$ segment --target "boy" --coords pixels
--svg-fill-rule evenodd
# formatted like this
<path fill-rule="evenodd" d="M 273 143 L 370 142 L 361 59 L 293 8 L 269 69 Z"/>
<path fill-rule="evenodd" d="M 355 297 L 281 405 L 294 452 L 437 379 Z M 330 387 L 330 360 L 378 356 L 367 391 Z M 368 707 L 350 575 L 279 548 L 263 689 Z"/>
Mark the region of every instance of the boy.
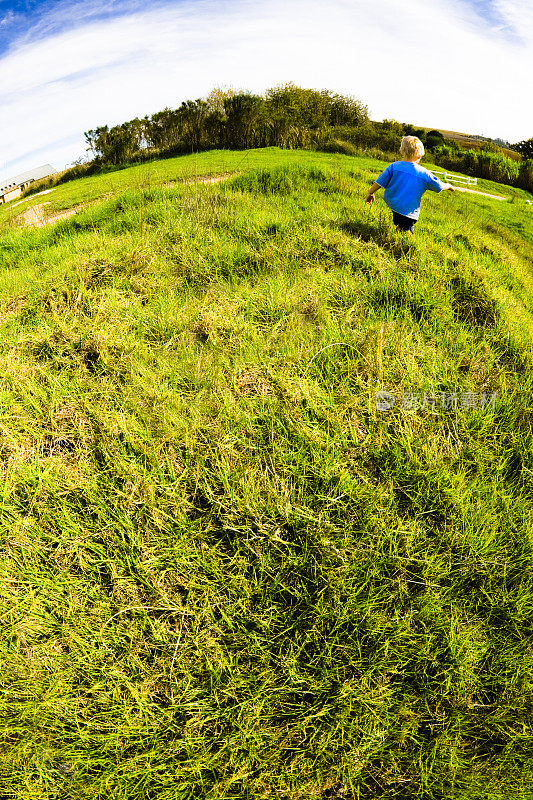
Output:
<path fill-rule="evenodd" d="M 419 217 L 422 194 L 428 189 L 438 193 L 444 190 L 456 191 L 454 186 L 442 183 L 425 168 L 418 164 L 424 154 L 424 145 L 416 136 L 404 136 L 401 141 L 400 152 L 402 159 L 391 164 L 380 174 L 369 190 L 365 202 L 371 205 L 375 201 L 374 193 L 381 188 L 385 188 L 384 201 L 392 211 L 394 224 L 397 230 L 406 231 L 413 234 L 415 224 Z"/>

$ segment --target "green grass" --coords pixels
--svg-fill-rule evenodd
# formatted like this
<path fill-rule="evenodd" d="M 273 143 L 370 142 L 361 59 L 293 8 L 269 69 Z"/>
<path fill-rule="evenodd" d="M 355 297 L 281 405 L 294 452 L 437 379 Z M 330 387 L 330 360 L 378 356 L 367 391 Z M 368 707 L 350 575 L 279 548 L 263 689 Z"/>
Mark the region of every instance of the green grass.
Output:
<path fill-rule="evenodd" d="M 382 199 L 371 209 L 363 204 L 364 193 L 385 164 L 362 158 L 271 149 L 237 153 L 216 152 L 147 164 L 59 186 L 49 195 L 0 208 L 1 507 L 0 606 L 4 628 L 0 649 L 0 797 L 28 800 L 197 800 L 449 799 L 527 800 L 533 784 L 533 446 L 532 428 L 533 293 L 531 209 L 518 191 L 480 180 L 480 188 L 515 199 L 506 203 L 462 194 L 426 195 L 414 238 L 395 233 Z M 46 200 L 49 213 L 84 204 L 77 216 L 38 231 L 12 226 L 13 217 L 28 205 Z M 405 407 L 400 396 L 495 393 L 495 403 L 476 408 Z M 234 171 L 225 183 L 184 185 L 180 178 Z M 391 411 L 377 410 L 374 394 L 384 388 L 399 398 Z"/>

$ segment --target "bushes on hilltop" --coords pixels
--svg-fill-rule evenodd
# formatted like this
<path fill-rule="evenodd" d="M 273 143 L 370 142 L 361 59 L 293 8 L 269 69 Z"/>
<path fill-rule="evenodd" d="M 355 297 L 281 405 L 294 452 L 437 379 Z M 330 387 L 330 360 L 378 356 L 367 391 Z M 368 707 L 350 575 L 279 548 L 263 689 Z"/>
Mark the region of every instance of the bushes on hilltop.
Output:
<path fill-rule="evenodd" d="M 533 159 L 533 138 L 519 142 L 511 146 L 511 148 L 522 155 L 526 159 Z"/>
<path fill-rule="evenodd" d="M 101 164 L 115 164 L 133 161 L 153 152 L 175 154 L 216 148 L 243 149 L 266 146 L 293 148 L 311 147 L 324 140 L 326 132 L 337 126 L 344 126 L 355 129 L 368 123 L 368 109 L 362 102 L 352 97 L 335 94 L 331 92 L 300 88 L 290 82 L 268 90 L 264 96 L 242 92 L 214 90 L 206 99 L 184 101 L 178 109 L 165 109 L 149 117 L 129 121 L 111 128 L 103 126 L 85 132 L 85 139 L 95 161 Z"/>
<path fill-rule="evenodd" d="M 430 130 L 426 135 L 425 140 L 425 144 L 426 148 L 433 151 L 438 147 L 444 145 L 445 142 L 443 134 L 439 131 L 435 130 Z"/>

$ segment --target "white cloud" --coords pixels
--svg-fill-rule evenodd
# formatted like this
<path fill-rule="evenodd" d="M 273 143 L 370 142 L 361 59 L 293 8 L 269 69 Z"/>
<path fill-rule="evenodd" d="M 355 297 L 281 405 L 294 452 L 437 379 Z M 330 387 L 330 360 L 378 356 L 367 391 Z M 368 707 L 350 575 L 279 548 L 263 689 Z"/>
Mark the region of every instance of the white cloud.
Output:
<path fill-rule="evenodd" d="M 16 16 L 12 10 L 9 10 L 4 16 L 0 17 L 0 28 L 6 27 L 12 24 L 16 17 Z"/>
<path fill-rule="evenodd" d="M 533 7 L 529 0 L 494 0 L 494 6 L 503 21 L 520 35 L 529 49 L 533 44 Z"/>
<path fill-rule="evenodd" d="M 482 24 L 461 0 L 412 0 L 408 5 L 397 0 L 279 0 L 216 2 L 209 0 L 187 1 L 106 20 L 87 22 L 62 33 L 47 35 L 46 19 L 40 23 L 38 40 L 15 43 L 9 53 L 0 60 L 0 107 L 4 123 L 0 128 L 0 176 L 53 159 L 59 168 L 84 153 L 83 131 L 102 124 L 113 124 L 208 94 L 213 85 L 226 84 L 261 92 L 272 85 L 291 80 L 306 87 L 325 88 L 354 95 L 369 105 L 372 119 L 391 117 L 403 121 L 506 138 L 512 141 L 533 136 L 533 112 L 524 95 L 527 76 L 532 73 L 533 17 L 521 0 L 494 0 L 500 17 L 525 40 L 522 45 Z M 90 4 L 85 4 L 84 19 L 90 18 Z"/>

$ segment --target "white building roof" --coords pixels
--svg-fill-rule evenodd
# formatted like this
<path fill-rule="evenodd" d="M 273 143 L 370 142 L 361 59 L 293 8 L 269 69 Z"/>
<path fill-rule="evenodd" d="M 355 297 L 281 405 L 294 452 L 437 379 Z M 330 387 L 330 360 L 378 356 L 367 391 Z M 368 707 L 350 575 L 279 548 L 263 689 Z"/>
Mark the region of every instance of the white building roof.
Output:
<path fill-rule="evenodd" d="M 41 166 L 20 174 L 12 178 L 3 185 L 0 185 L 0 194 L 1 194 L 20 185 L 32 180 L 38 180 L 55 173 L 55 169 L 49 164 Z"/>

